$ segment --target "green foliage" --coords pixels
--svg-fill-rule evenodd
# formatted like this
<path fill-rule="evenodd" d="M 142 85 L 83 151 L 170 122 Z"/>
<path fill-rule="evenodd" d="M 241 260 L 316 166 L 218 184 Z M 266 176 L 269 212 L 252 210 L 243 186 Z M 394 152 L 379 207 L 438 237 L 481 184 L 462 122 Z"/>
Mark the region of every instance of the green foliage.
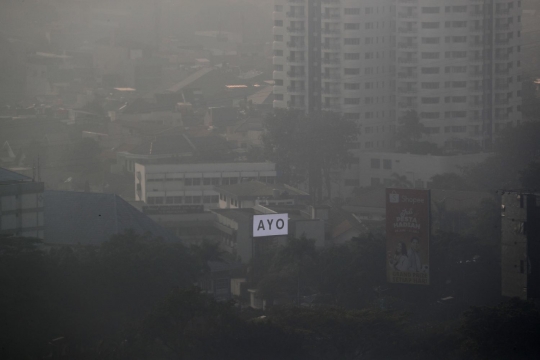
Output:
<path fill-rule="evenodd" d="M 444 173 L 442 174 L 438 174 L 433 176 L 430 180 L 431 185 L 430 186 L 431 189 L 452 190 L 469 190 L 470 186 L 465 179 L 461 176 L 455 173 Z"/>
<path fill-rule="evenodd" d="M 254 358 L 267 359 L 294 359 L 298 349 L 296 338 L 271 323 L 258 321 L 247 322 L 241 319 L 231 303 L 219 303 L 207 295 L 201 293 L 196 289 L 179 289 L 173 291 L 144 321 L 142 329 L 142 340 L 158 349 L 160 344 L 177 359 L 250 359 Z"/>
<path fill-rule="evenodd" d="M 540 344 L 537 339 L 540 332 L 540 311 L 536 305 L 516 298 L 494 307 L 474 307 L 463 315 L 463 321 L 460 331 L 465 348 L 475 354 L 477 359 L 534 359 L 540 357 Z"/>
<path fill-rule="evenodd" d="M 540 163 L 536 162 L 531 162 L 525 169 L 520 172 L 520 179 L 521 189 L 532 191 L 540 191 Z"/>
<path fill-rule="evenodd" d="M 308 180 L 310 193 L 319 202 L 323 200 L 323 191 L 326 187 L 326 196 L 331 198 L 330 187 L 330 175 L 332 170 L 346 167 L 350 156 L 347 145 L 355 141 L 359 133 L 356 124 L 346 120 L 336 113 L 324 112 L 308 116 L 301 112 L 293 110 L 277 110 L 264 120 L 265 133 L 263 137 L 263 141 L 266 157 L 275 163 L 282 178 L 286 183 L 297 184 Z"/>
<path fill-rule="evenodd" d="M 307 359 L 354 359 L 363 358 L 374 359 L 387 358 L 391 355 L 399 354 L 398 348 L 401 344 L 403 317 L 397 314 L 372 310 L 347 310 L 342 308 L 326 307 L 316 308 L 278 307 L 271 310 L 268 316 L 271 321 L 284 328 L 293 331 L 303 339 L 303 348 Z"/>

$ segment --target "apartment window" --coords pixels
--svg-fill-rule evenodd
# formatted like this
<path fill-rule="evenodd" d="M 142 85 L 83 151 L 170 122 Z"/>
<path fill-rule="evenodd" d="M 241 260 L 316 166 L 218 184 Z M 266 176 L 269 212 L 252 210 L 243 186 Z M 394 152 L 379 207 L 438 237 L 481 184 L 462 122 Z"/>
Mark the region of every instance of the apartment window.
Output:
<path fill-rule="evenodd" d="M 353 187 L 358 187 L 360 186 L 360 182 L 359 179 L 347 179 L 344 181 L 344 185 L 346 186 Z"/>
<path fill-rule="evenodd" d="M 365 54 L 365 59 L 373 59 L 374 57 L 374 56 L 373 52 L 368 52 L 366 53 Z"/>
<path fill-rule="evenodd" d="M 345 23 L 344 25 L 344 29 L 347 30 L 359 30 L 360 28 L 360 24 L 358 23 Z"/>
<path fill-rule="evenodd" d="M 344 14 L 347 15 L 360 15 L 361 13 L 361 12 L 360 8 L 345 8 L 344 10 Z"/>
<path fill-rule="evenodd" d="M 344 44 L 347 45 L 360 45 L 360 38 L 344 38 Z"/>
<path fill-rule="evenodd" d="M 183 197 L 181 196 L 174 196 L 173 199 L 174 199 L 174 203 L 177 204 L 182 204 Z"/>
<path fill-rule="evenodd" d="M 422 82 L 421 84 L 421 88 L 424 89 L 439 89 L 440 87 L 440 83 L 438 82 Z"/>
<path fill-rule="evenodd" d="M 431 120 L 435 119 L 439 119 L 440 117 L 440 113 L 438 112 L 421 112 L 420 114 L 420 118 L 423 119 L 431 119 Z"/>
<path fill-rule="evenodd" d="M 283 41 L 283 35 L 274 35 L 274 41 Z"/>
<path fill-rule="evenodd" d="M 449 66 L 445 67 L 445 73 L 466 73 L 467 71 L 467 66 Z"/>
<path fill-rule="evenodd" d="M 344 98 L 344 104 L 347 105 L 356 105 L 360 104 L 360 98 Z"/>
<path fill-rule="evenodd" d="M 422 28 L 425 29 L 439 29 L 440 27 L 440 23 L 438 22 L 422 22 Z"/>
<path fill-rule="evenodd" d="M 380 169 L 381 163 L 380 159 L 371 159 L 371 168 L 374 169 Z"/>
<path fill-rule="evenodd" d="M 166 204 L 173 204 L 174 202 L 174 198 L 169 196 L 170 197 L 166 197 Z"/>
<path fill-rule="evenodd" d="M 392 168 L 392 161 L 389 159 L 384 159 L 383 162 L 383 168 L 387 170 L 391 170 Z"/>
<path fill-rule="evenodd" d="M 425 44 L 439 44 L 440 42 L 440 37 L 422 37 L 422 43 Z"/>
<path fill-rule="evenodd" d="M 284 84 L 282 79 L 275 79 L 274 81 L 276 86 L 283 86 L 283 84 Z"/>
<path fill-rule="evenodd" d="M 421 71 L 423 75 L 424 74 L 439 74 L 440 70 L 439 67 L 422 67 Z"/>
<path fill-rule="evenodd" d="M 155 204 L 160 205 L 164 203 L 164 201 L 163 197 L 156 197 L 155 200 Z"/>
<path fill-rule="evenodd" d="M 274 94 L 274 96 L 275 100 L 279 101 L 283 101 L 284 99 L 284 95 L 282 94 Z"/>
<path fill-rule="evenodd" d="M 440 98 L 438 97 L 424 97 L 421 99 L 422 103 L 423 104 L 438 104 L 440 102 Z"/>
<path fill-rule="evenodd" d="M 359 60 L 360 58 L 360 53 L 345 53 L 344 55 L 344 59 L 347 60 Z"/>
<path fill-rule="evenodd" d="M 211 185 L 211 178 L 204 178 L 203 181 L 203 185 L 207 186 Z"/>
<path fill-rule="evenodd" d="M 275 64 L 274 66 L 274 70 L 277 71 L 282 71 L 284 70 L 283 65 L 279 64 Z"/>
<path fill-rule="evenodd" d="M 211 181 L 212 179 L 211 183 L 212 181 L 212 185 L 216 186 L 220 185 L 220 178 L 212 178 Z"/>
<path fill-rule="evenodd" d="M 274 22 L 274 26 L 278 27 L 282 27 L 283 25 L 283 20 L 275 20 Z"/>
<path fill-rule="evenodd" d="M 360 118 L 360 113 L 345 113 L 344 116 L 345 119 L 350 120 L 359 120 Z"/>
<path fill-rule="evenodd" d="M 347 90 L 359 90 L 360 88 L 360 83 L 345 83 L 344 85 L 344 89 Z"/>
<path fill-rule="evenodd" d="M 427 14 L 436 14 L 440 12 L 440 8 L 438 7 L 422 7 L 422 13 Z"/>
<path fill-rule="evenodd" d="M 344 70 L 344 74 L 347 75 L 359 75 L 360 73 L 360 69 L 358 68 L 345 68 Z"/>
<path fill-rule="evenodd" d="M 424 59 L 439 59 L 440 57 L 440 53 L 438 52 L 422 52 L 421 54 L 421 58 Z"/>
<path fill-rule="evenodd" d="M 234 177 L 235 178 L 230 178 L 230 185 L 238 184 L 238 178 Z"/>
<path fill-rule="evenodd" d="M 372 22 L 368 22 L 366 23 L 365 24 L 365 28 L 366 30 L 371 29 L 375 28 L 374 27 L 374 24 Z"/>
<path fill-rule="evenodd" d="M 193 204 L 193 197 L 191 196 L 186 196 L 184 197 L 185 203 L 186 204 Z"/>
<path fill-rule="evenodd" d="M 283 50 L 274 50 L 274 56 L 283 56 Z"/>
<path fill-rule="evenodd" d="M 374 11 L 373 7 L 366 7 L 365 9 L 365 13 L 369 15 L 369 14 L 373 14 L 374 12 Z"/>
<path fill-rule="evenodd" d="M 452 88 L 465 88 L 467 86 L 467 82 L 465 81 L 453 81 L 452 84 Z"/>
<path fill-rule="evenodd" d="M 147 203 L 150 204 L 155 204 L 155 199 L 157 198 L 153 197 L 147 197 Z"/>
<path fill-rule="evenodd" d="M 203 204 L 208 204 L 212 203 L 212 196 L 205 195 L 204 197 L 203 195 Z"/>
<path fill-rule="evenodd" d="M 193 179 L 191 178 L 186 178 L 184 182 L 185 184 L 185 186 L 192 186 L 193 184 Z"/>
<path fill-rule="evenodd" d="M 440 128 L 438 127 L 425 127 L 424 129 L 427 134 L 438 134 L 440 132 Z"/>
<path fill-rule="evenodd" d="M 194 196 L 192 197 L 193 199 L 193 204 L 200 204 L 202 200 L 202 197 L 200 196 Z"/>

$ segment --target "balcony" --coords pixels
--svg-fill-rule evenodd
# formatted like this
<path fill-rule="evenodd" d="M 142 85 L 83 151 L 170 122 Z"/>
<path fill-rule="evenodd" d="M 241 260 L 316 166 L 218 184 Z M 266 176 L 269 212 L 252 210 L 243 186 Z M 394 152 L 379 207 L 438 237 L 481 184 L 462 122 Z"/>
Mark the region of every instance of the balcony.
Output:
<path fill-rule="evenodd" d="M 341 111 L 341 105 L 339 104 L 324 104 L 323 106 L 323 110 L 326 111 Z"/>
<path fill-rule="evenodd" d="M 340 50 L 341 48 L 340 44 L 336 43 L 332 43 L 334 44 L 323 44 L 322 46 L 323 50 Z"/>
<path fill-rule="evenodd" d="M 399 33 L 404 34 L 411 34 L 416 33 L 418 32 L 418 28 L 414 27 L 399 27 L 398 30 Z"/>
<path fill-rule="evenodd" d="M 338 58 L 325 58 L 322 60 L 323 64 L 333 66 L 339 66 L 341 62 L 342 61 Z"/>
<path fill-rule="evenodd" d="M 304 34 L 305 32 L 305 28 L 301 27 L 287 27 L 287 31 L 290 33 Z"/>
<path fill-rule="evenodd" d="M 299 19 L 303 19 L 305 18 L 305 14 L 304 13 L 296 12 L 287 12 L 286 15 L 288 18 Z"/>
<path fill-rule="evenodd" d="M 418 14 L 415 12 L 399 12 L 398 15 L 399 18 L 404 19 L 408 19 L 417 18 Z"/>
<path fill-rule="evenodd" d="M 469 71 L 469 76 L 471 77 L 480 78 L 478 77 L 483 77 L 484 75 L 482 71 L 471 71 L 470 73 Z"/>
<path fill-rule="evenodd" d="M 304 93 L 305 91 L 305 87 L 295 86 L 288 86 L 287 89 L 288 92 L 291 93 Z"/>
<path fill-rule="evenodd" d="M 494 26 L 497 31 L 509 31 L 510 29 L 510 25 L 508 24 L 498 24 Z"/>
<path fill-rule="evenodd" d="M 406 58 L 400 57 L 402 58 L 398 58 L 398 62 L 402 64 L 413 64 L 418 62 L 418 58 Z"/>
<path fill-rule="evenodd" d="M 410 42 L 399 42 L 398 45 L 399 48 L 402 49 L 414 49 L 418 48 L 418 43 Z"/>
<path fill-rule="evenodd" d="M 322 15 L 323 20 L 333 20 L 340 19 L 340 14 L 338 13 L 326 13 Z"/>
<path fill-rule="evenodd" d="M 417 73 L 411 72 L 399 72 L 398 74 L 398 78 L 403 79 L 411 78 L 415 78 L 419 75 Z"/>
<path fill-rule="evenodd" d="M 292 48 L 299 49 L 303 49 L 305 48 L 305 44 L 304 43 L 296 42 L 287 42 L 287 47 Z"/>
<path fill-rule="evenodd" d="M 290 3 L 302 4 L 305 3 L 305 0 L 288 0 L 289 4 Z"/>
<path fill-rule="evenodd" d="M 326 35 L 339 35 L 341 33 L 340 29 L 328 29 L 324 28 L 326 29 L 322 29 L 322 33 Z"/>
<path fill-rule="evenodd" d="M 295 71 L 288 71 L 287 74 L 290 78 L 304 78 L 305 76 L 305 72 Z"/>
<path fill-rule="evenodd" d="M 416 88 L 398 88 L 398 92 L 403 93 L 417 93 L 418 91 L 418 89 Z"/>
<path fill-rule="evenodd" d="M 287 105 L 288 107 L 292 109 L 302 109 L 306 106 L 305 105 L 304 103 L 289 101 L 288 100 Z"/>
<path fill-rule="evenodd" d="M 339 81 L 341 78 L 340 74 L 334 73 L 332 74 L 323 74 L 322 77 L 323 79 Z"/>
<path fill-rule="evenodd" d="M 305 57 L 294 57 L 288 56 L 287 59 L 288 62 L 291 63 L 305 63 Z"/>
<path fill-rule="evenodd" d="M 322 93 L 326 95 L 339 95 L 341 94 L 341 90 L 338 88 L 326 88 L 322 90 Z"/>

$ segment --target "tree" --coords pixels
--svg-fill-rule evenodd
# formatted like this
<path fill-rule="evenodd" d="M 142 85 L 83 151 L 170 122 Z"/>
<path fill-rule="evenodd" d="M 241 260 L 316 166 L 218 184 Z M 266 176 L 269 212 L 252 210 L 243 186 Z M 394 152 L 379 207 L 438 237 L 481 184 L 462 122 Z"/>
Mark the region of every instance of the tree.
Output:
<path fill-rule="evenodd" d="M 532 303 L 515 298 L 497 306 L 491 307 L 474 307 L 465 313 L 460 331 L 463 341 L 463 346 L 474 354 L 479 359 L 532 359 L 540 357 L 540 344 L 536 338 L 540 330 L 540 310 Z"/>
<path fill-rule="evenodd" d="M 433 176 L 430 180 L 430 189 L 451 190 L 469 190 L 470 186 L 463 177 L 455 173 L 444 173 L 442 174 L 438 174 Z"/>
<path fill-rule="evenodd" d="M 307 180 L 310 193 L 317 203 L 324 199 L 323 190 L 326 189 L 326 197 L 331 198 L 331 171 L 345 167 L 351 156 L 348 150 L 350 143 L 355 142 L 358 134 L 358 128 L 355 123 L 346 120 L 338 114 L 329 112 L 323 112 L 307 116 L 301 112 L 293 110 L 277 110 L 264 120 L 265 133 L 263 137 L 263 142 L 267 159 L 275 162 L 283 181 L 297 185 Z"/>
<path fill-rule="evenodd" d="M 143 322 L 141 339 L 145 344 L 145 348 L 156 354 L 161 349 L 166 349 L 165 354 L 172 354 L 175 359 L 246 359 L 258 358 L 272 360 L 298 358 L 299 346 L 296 337 L 268 322 L 245 321 L 241 319 L 231 303 L 218 302 L 206 294 L 202 294 L 198 289 L 176 289 L 169 294 Z"/>
<path fill-rule="evenodd" d="M 540 162 L 531 162 L 525 169 L 520 172 L 520 179 L 521 189 L 529 191 L 540 191 Z"/>
<path fill-rule="evenodd" d="M 370 309 L 358 310 L 347 310 L 342 308 L 326 307 L 313 308 L 297 307 L 275 307 L 269 311 L 268 316 L 269 320 L 281 327 L 291 329 L 301 336 L 307 359 L 327 360 L 334 359 L 371 359 L 394 358 L 399 354 L 402 343 L 402 325 L 403 317 L 397 314 Z"/>

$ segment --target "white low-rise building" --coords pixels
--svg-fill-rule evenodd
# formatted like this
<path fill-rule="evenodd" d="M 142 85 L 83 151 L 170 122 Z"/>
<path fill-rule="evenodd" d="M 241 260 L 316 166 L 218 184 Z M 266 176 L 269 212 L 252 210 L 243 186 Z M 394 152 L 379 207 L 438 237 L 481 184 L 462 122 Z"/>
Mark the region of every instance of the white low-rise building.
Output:
<path fill-rule="evenodd" d="M 247 181 L 256 180 L 267 183 L 275 183 L 277 174 L 274 163 L 265 162 L 263 163 L 223 163 L 201 164 L 174 164 L 152 165 L 135 164 L 135 195 L 136 201 L 142 201 L 149 205 L 171 206 L 204 204 L 205 208 L 217 208 L 219 204 L 219 194 L 214 188 L 221 185 L 231 185 Z"/>

